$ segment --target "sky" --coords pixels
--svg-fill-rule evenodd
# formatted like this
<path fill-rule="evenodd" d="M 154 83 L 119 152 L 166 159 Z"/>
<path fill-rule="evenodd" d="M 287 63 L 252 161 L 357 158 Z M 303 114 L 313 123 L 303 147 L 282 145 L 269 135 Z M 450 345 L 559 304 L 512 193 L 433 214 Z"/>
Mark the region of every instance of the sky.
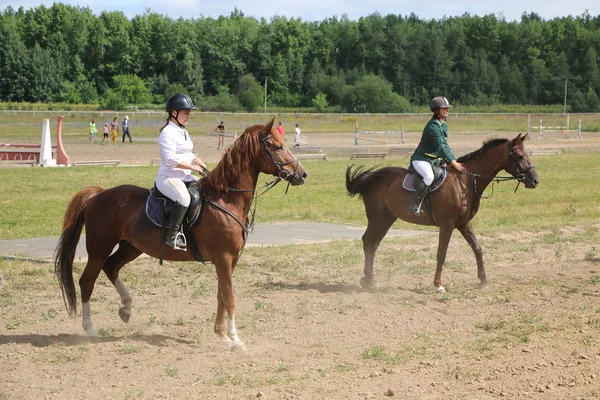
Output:
<path fill-rule="evenodd" d="M 413 13 L 423 20 L 438 19 L 445 17 L 460 16 L 466 13 L 482 16 L 492 14 L 502 17 L 508 21 L 519 21 L 523 13 L 535 13 L 547 21 L 556 17 L 579 16 L 586 12 L 593 16 L 600 15 L 600 0 L 506 0 L 502 1 L 492 0 L 460 0 L 435 2 L 419 0 L 276 0 L 131 0 L 61 0 L 63 4 L 90 8 L 97 15 L 104 11 L 121 11 L 129 18 L 142 14 L 148 9 L 152 12 L 169 16 L 174 19 L 181 17 L 186 18 L 229 16 L 235 7 L 247 17 L 264 18 L 268 20 L 274 16 L 284 16 L 288 18 L 299 18 L 305 21 L 321 21 L 328 18 L 346 16 L 353 21 L 378 12 L 382 16 L 390 14 L 407 16 Z M 0 0 L 0 10 L 3 11 L 9 6 L 17 9 L 22 6 L 26 9 L 35 8 L 42 5 L 50 7 L 55 1 L 37 0 Z"/>

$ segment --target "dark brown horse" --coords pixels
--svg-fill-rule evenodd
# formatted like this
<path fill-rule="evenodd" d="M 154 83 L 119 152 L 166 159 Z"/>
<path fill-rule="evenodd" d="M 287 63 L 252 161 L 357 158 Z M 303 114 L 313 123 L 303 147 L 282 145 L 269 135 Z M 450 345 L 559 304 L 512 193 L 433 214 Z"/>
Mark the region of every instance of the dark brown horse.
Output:
<path fill-rule="evenodd" d="M 469 172 L 464 174 L 449 168 L 447 180 L 440 189 L 429 194 L 431 207 L 431 213 L 424 211 L 419 216 L 408 213 L 408 208 L 415 194 L 403 188 L 403 180 L 408 172 L 406 168 L 393 167 L 365 170 L 360 166 L 352 172 L 352 165 L 346 170 L 346 188 L 351 197 L 359 193 L 364 202 L 368 221 L 367 229 L 362 238 L 365 257 L 364 277 L 360 280 L 363 287 L 373 285 L 373 265 L 376 250 L 391 226 L 398 218 L 414 224 L 439 226 L 439 237 L 437 255 L 437 266 L 433 283 L 438 292 L 445 292 L 441 279 L 442 269 L 450 239 L 454 229 L 458 229 L 469 244 L 475 254 L 480 282 L 485 285 L 486 277 L 481 248 L 477 240 L 470 222 L 478 211 L 482 193 L 500 171 L 504 170 L 511 175 L 510 179 L 514 179 L 524 183 L 527 188 L 535 188 L 539 182 L 538 176 L 524 148 L 524 141 L 526 137 L 519 134 L 514 140 L 496 139 L 487 141 L 480 149 L 459 158 L 458 161 L 465 164 Z"/>
<path fill-rule="evenodd" d="M 266 126 L 260 125 L 249 127 L 226 152 L 216 167 L 205 179 L 198 181 L 198 185 L 205 198 L 201 216 L 192 228 L 192 237 L 188 237 L 188 243 L 193 240 L 204 260 L 214 263 L 218 279 L 218 305 L 214 330 L 223 340 L 231 341 L 232 349 L 243 349 L 244 345 L 238 336 L 235 323 L 235 300 L 233 290 L 232 275 L 246 241 L 248 215 L 255 193 L 259 173 L 274 175 L 295 185 L 303 184 L 308 174 L 288 149 L 281 137 L 276 131 L 272 120 Z M 129 185 L 124 185 L 108 189 L 97 187 L 88 187 L 75 194 L 66 211 L 62 233 L 55 255 L 55 273 L 59 280 L 69 314 L 74 317 L 76 313 L 77 303 L 72 271 L 73 260 L 82 229 L 85 224 L 88 261 L 79 283 L 81 291 L 83 327 L 89 336 L 96 335 L 91 316 L 90 300 L 96 279 L 103 270 L 119 293 L 123 306 L 118 312 L 122 320 L 127 323 L 131 315 L 132 297 L 119 276 L 120 269 L 143 253 L 159 258 L 160 254 L 162 229 L 152 224 L 145 215 L 144 210 L 148 189 Z M 174 261 L 196 261 L 190 251 L 178 251 L 164 245 L 164 259 Z M 118 249 L 112 254 L 113 249 L 118 243 Z"/>

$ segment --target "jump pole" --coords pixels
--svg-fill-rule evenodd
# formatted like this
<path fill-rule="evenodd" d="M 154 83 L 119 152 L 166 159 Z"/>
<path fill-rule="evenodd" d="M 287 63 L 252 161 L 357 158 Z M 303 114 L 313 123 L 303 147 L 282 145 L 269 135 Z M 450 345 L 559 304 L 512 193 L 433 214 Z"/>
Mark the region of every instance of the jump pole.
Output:
<path fill-rule="evenodd" d="M 70 159 L 65 150 L 62 140 L 62 128 L 64 116 L 59 116 L 57 119 L 57 140 L 56 149 L 57 147 L 56 154 L 56 163 L 60 165 L 70 165 Z"/>

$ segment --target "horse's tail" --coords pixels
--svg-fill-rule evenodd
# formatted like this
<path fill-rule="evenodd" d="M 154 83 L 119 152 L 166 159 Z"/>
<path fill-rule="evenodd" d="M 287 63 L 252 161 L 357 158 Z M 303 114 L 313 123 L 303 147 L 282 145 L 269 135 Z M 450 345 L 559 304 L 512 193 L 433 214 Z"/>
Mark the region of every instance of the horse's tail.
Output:
<path fill-rule="evenodd" d="M 62 232 L 54 256 L 55 275 L 59 281 L 62 292 L 65 305 L 70 316 L 75 317 L 77 313 L 77 305 L 75 288 L 73 279 L 72 268 L 77 245 L 79 241 L 84 222 L 84 212 L 91 199 L 104 190 L 104 188 L 95 186 L 85 188 L 74 195 L 67 208 L 64 218 Z"/>
<path fill-rule="evenodd" d="M 362 196 L 366 195 L 379 187 L 387 181 L 387 178 L 396 179 L 400 179 L 406 171 L 404 168 L 398 167 L 384 167 L 382 168 L 374 167 L 367 169 L 363 166 L 358 166 L 353 172 L 354 165 L 350 165 L 346 171 L 346 188 L 350 196 L 354 196 L 359 193 Z"/>
<path fill-rule="evenodd" d="M 372 186 L 373 180 L 369 179 L 373 172 L 373 168 L 364 170 L 364 166 L 359 166 L 352 172 L 353 164 L 347 168 L 346 173 L 346 187 L 347 191 L 350 196 L 354 196 L 357 194 L 363 195 L 367 193 Z"/>

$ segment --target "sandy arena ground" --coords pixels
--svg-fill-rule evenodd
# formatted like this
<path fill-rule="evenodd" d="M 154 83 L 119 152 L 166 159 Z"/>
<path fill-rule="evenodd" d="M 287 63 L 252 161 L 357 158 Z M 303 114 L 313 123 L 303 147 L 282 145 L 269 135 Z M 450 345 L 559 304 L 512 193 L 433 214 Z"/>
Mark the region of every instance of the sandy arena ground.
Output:
<path fill-rule="evenodd" d="M 216 279 L 213 266 L 188 263 L 167 263 L 161 267 L 154 259 L 140 258 L 124 268 L 121 276 L 134 297 L 132 320 L 126 325 L 118 318 L 119 298 L 104 275 L 97 281 L 91 307 L 99 338 L 85 338 L 79 315 L 75 321 L 68 318 L 51 265 L 0 260 L 0 400 L 11 399 L 410 399 L 600 399 L 600 265 L 597 253 L 600 222 L 590 228 L 565 227 L 558 232 L 533 231 L 503 232 L 481 237 L 489 282 L 484 288 L 478 285 L 474 255 L 459 234 L 450 243 L 443 277 L 448 294 L 436 294 L 432 287 L 437 242 L 435 234 L 410 238 L 385 238 L 378 252 L 375 267 L 376 287 L 366 290 L 357 285 L 362 275 L 363 257 L 361 241 L 246 249 L 234 277 L 238 308 L 237 321 L 239 333 L 249 349 L 245 352 L 233 352 L 212 333 L 216 308 Z M 72 161 L 119 159 L 123 164 L 146 165 L 158 155 L 155 143 L 135 144 L 66 144 Z M 348 135 L 310 135 L 310 145 L 321 146 L 334 157 L 349 159 L 353 138 Z M 600 141 L 590 139 L 534 141 L 527 142 L 529 149 L 596 151 Z M 469 151 L 478 148 L 488 134 L 451 135 L 453 149 Z M 209 162 L 218 162 L 217 138 L 194 138 L 197 152 Z M 414 146 L 417 138 L 412 134 L 406 147 Z M 382 149 L 399 146 L 386 144 L 371 149 Z M 82 269 L 80 265 L 75 273 L 76 283 Z"/>
<path fill-rule="evenodd" d="M 322 151 L 328 154 L 328 159 L 348 159 L 353 152 L 389 152 L 390 148 L 402 149 L 401 154 L 389 156 L 392 157 L 404 157 L 412 152 L 418 143 L 421 134 L 415 133 L 406 133 L 405 138 L 406 144 L 401 144 L 401 137 L 397 134 L 379 134 L 369 135 L 367 139 L 387 142 L 359 141 L 360 145 L 354 145 L 354 134 L 311 134 L 307 135 L 310 147 L 322 147 Z M 85 143 L 65 143 L 65 149 L 72 161 L 120 160 L 123 165 L 147 165 L 155 158 L 159 157 L 158 150 L 155 140 L 144 138 L 138 141 L 134 135 L 135 146 L 131 146 L 129 142 L 113 144 L 96 140 L 95 144 Z M 563 139 L 561 134 L 547 134 L 548 141 L 537 141 L 535 135 L 527 144 L 528 150 L 558 150 L 591 151 L 600 147 L 600 140 L 598 133 L 584 133 L 583 140 Z M 497 137 L 513 138 L 517 134 L 509 133 L 460 132 L 451 134 L 450 139 L 451 146 L 457 156 L 478 149 L 485 140 Z M 195 152 L 207 162 L 217 163 L 225 150 L 217 150 L 217 137 L 193 136 Z M 293 136 L 288 135 L 288 146 L 293 146 Z M 225 138 L 226 147 L 233 142 L 233 138 Z"/>

